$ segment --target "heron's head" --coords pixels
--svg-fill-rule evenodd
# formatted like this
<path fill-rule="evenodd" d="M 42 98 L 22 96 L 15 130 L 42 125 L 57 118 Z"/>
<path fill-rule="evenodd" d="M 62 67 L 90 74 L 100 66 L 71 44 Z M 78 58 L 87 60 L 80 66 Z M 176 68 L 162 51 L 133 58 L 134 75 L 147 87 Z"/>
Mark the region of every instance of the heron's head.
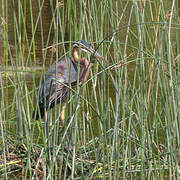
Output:
<path fill-rule="evenodd" d="M 100 59 L 100 60 L 104 60 L 104 57 L 96 51 L 89 45 L 91 44 L 89 44 L 84 40 L 80 40 L 82 41 L 77 41 L 77 42 L 73 44 L 73 48 L 78 48 L 85 52 L 89 53 L 91 55 Z"/>

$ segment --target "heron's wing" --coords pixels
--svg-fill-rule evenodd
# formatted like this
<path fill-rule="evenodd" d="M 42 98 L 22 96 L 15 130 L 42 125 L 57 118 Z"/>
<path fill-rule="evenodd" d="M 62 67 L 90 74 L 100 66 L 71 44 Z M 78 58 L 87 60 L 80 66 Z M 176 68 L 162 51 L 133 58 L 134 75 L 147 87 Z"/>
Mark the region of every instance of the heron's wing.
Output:
<path fill-rule="evenodd" d="M 52 108 L 55 104 L 55 103 L 57 104 L 61 102 L 64 102 L 66 100 L 68 93 L 68 88 L 65 87 L 60 83 L 56 85 L 56 88 L 54 92 L 52 92 L 52 94 L 50 96 L 49 100 L 50 108 Z"/>
<path fill-rule="evenodd" d="M 47 76 L 47 74 L 51 74 L 56 75 L 56 76 L 58 80 L 59 81 L 63 83 L 70 83 L 76 81 L 77 81 L 78 74 L 78 70 L 77 66 L 73 63 L 72 59 L 68 57 L 60 59 L 56 64 L 55 64 L 50 68 L 46 74 Z"/>
<path fill-rule="evenodd" d="M 42 81 L 40 91 L 39 99 L 39 103 L 43 103 L 44 105 L 44 100 L 49 101 L 50 104 L 52 104 L 56 101 L 54 100 L 57 99 L 59 104 L 60 100 L 64 101 L 65 97 L 67 94 L 68 88 L 65 87 L 64 84 L 70 84 L 77 81 L 77 71 L 74 66 L 70 58 L 67 57 L 60 60 L 49 69 L 44 78 Z"/>

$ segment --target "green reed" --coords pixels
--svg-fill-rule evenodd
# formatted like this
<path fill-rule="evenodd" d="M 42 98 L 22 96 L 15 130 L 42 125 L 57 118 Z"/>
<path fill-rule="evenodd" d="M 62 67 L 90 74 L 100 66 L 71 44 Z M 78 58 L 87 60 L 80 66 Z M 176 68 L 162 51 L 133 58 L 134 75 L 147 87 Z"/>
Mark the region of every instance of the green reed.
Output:
<path fill-rule="evenodd" d="M 0 75 L 0 97 L 1 101 L 0 116 L 1 135 L 0 140 L 1 145 L 0 152 L 0 177 L 8 179 L 14 177 L 28 179 L 37 179 L 41 177 L 48 179 L 69 179 L 89 179 L 93 178 L 114 179 L 133 179 L 137 177 L 143 179 L 179 179 L 179 148 L 180 144 L 179 137 L 179 103 L 180 99 L 179 90 L 179 31 L 178 0 L 166 1 L 113 1 L 109 0 L 101 1 L 67 1 L 63 2 L 53 1 L 28 1 L 2 0 L 2 10 L 0 24 L 0 34 L 3 38 L 3 58 Z M 63 56 L 71 56 L 72 43 L 83 38 L 95 47 L 107 59 L 109 63 L 96 60 L 91 69 L 89 80 L 74 90 L 69 87 L 71 93 L 65 109 L 65 123 L 63 127 L 60 119 L 62 104 L 49 111 L 47 120 L 41 119 L 37 121 L 32 118 L 32 112 L 37 106 L 37 102 L 40 82 L 50 65 L 56 62 Z M 82 52 L 81 56 L 91 58 Z"/>

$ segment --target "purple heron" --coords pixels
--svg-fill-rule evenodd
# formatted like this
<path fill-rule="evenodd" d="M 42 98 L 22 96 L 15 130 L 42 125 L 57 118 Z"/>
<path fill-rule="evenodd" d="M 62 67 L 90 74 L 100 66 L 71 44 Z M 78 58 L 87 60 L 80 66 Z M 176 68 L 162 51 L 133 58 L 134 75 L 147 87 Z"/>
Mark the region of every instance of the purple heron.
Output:
<path fill-rule="evenodd" d="M 102 56 L 93 49 L 86 41 L 82 40 L 75 43 L 74 43 L 72 51 L 72 58 L 68 57 L 61 58 L 58 62 L 51 67 L 45 75 L 41 83 L 39 94 L 38 108 L 33 112 L 33 117 L 37 120 L 41 117 L 42 119 L 45 115 L 48 108 L 49 109 L 53 108 L 56 104 L 63 103 L 66 101 L 71 88 L 74 88 L 78 85 L 79 85 L 88 78 L 89 74 L 89 67 L 90 61 L 83 57 L 84 58 L 79 58 L 78 53 L 79 49 L 90 54 L 91 55 L 100 59 L 100 60 L 104 60 L 104 57 Z M 70 89 L 69 86 L 71 87 Z"/>

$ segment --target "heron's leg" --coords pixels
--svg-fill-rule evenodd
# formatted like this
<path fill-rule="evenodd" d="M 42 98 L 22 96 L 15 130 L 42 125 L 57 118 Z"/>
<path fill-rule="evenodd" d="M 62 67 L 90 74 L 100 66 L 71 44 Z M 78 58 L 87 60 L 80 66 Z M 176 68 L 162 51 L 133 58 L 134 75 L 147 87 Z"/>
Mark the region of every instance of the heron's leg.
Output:
<path fill-rule="evenodd" d="M 60 118 L 63 126 L 64 126 L 65 114 L 65 104 L 63 104 L 62 107 L 61 115 Z"/>
<path fill-rule="evenodd" d="M 48 115 L 48 109 L 45 114 L 45 121 L 47 121 Z"/>
<path fill-rule="evenodd" d="M 49 124 L 48 113 L 48 109 L 45 113 L 45 135 L 47 142 L 47 148 L 46 146 L 47 150 L 46 148 L 47 152 L 47 159 L 46 160 L 48 165 L 50 165 L 51 157 L 51 151 L 50 150 L 51 146 L 49 132 L 50 131 L 49 128 Z"/>

